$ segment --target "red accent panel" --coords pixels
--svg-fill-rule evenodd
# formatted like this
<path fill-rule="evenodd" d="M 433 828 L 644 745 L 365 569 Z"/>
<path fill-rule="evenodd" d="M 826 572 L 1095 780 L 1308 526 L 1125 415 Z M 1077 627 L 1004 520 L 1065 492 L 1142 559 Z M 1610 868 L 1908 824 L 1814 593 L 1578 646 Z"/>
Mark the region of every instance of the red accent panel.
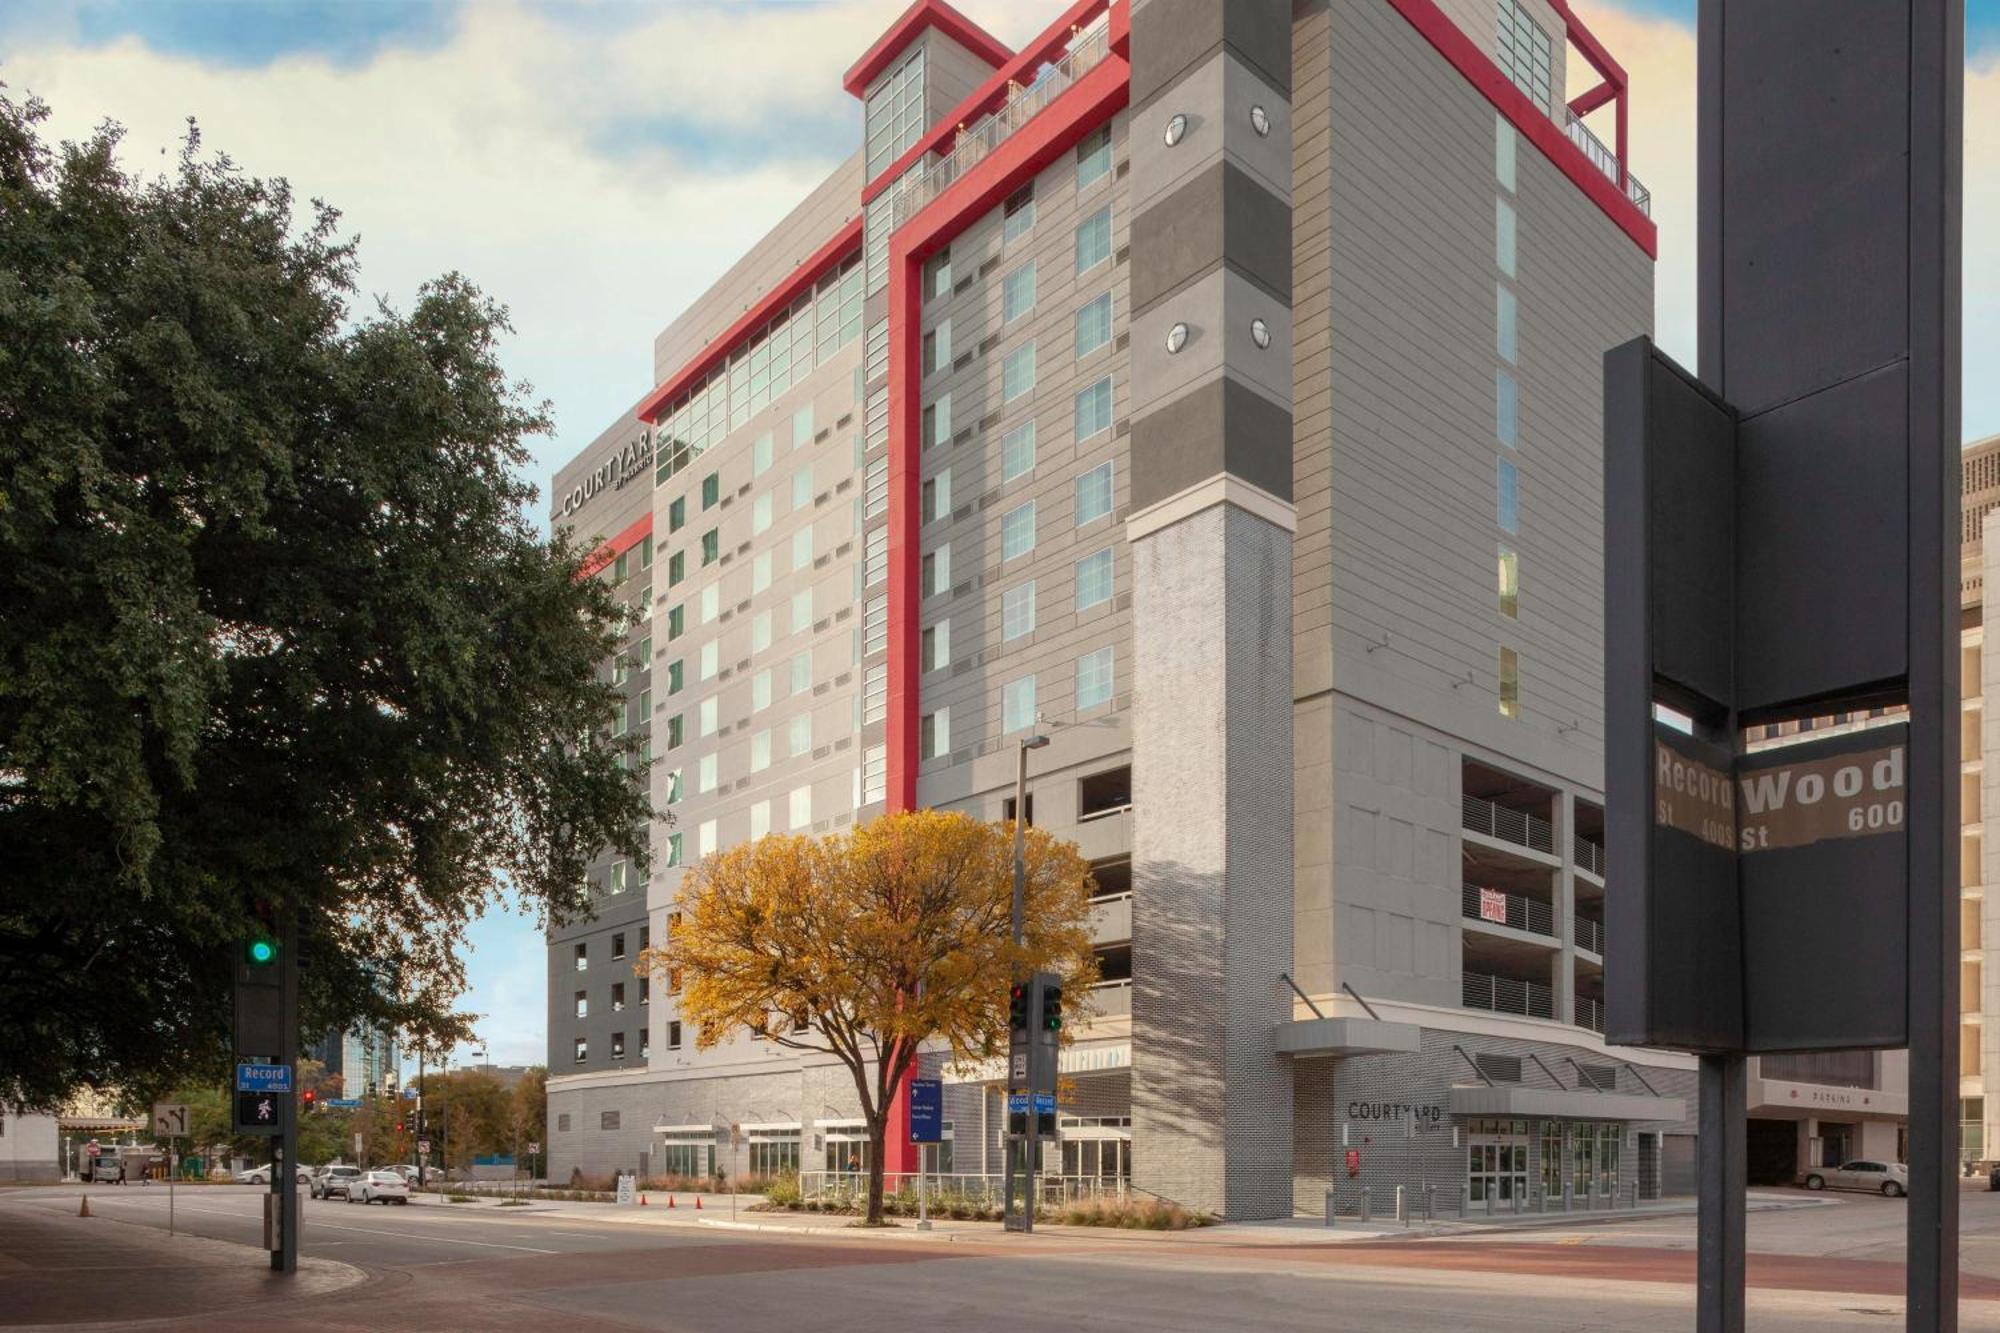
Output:
<path fill-rule="evenodd" d="M 929 255 L 1127 103 L 1130 67 L 1121 57 L 1109 56 L 896 231 L 890 241 L 889 292 L 889 504 L 888 673 L 886 738 L 887 809 L 903 810 L 915 807 L 919 690 L 918 653 L 921 552 L 919 513 L 921 466 L 917 444 L 920 426 L 921 263 Z"/>
<path fill-rule="evenodd" d="M 683 387 L 724 360 L 742 339 L 791 302 L 860 244 L 862 222 L 858 215 L 844 224 L 822 247 L 804 260 L 738 319 L 639 403 L 634 415 L 651 424 Z"/>
<path fill-rule="evenodd" d="M 617 534 L 599 545 L 584 562 L 579 571 L 580 578 L 592 576 L 611 563 L 619 555 L 637 545 L 653 531 L 653 517 L 649 512 Z"/>
<path fill-rule="evenodd" d="M 934 126 L 910 149 L 863 187 L 863 203 L 874 199 L 925 153 L 948 150 L 959 126 L 968 125 L 1003 100 L 1010 84 L 1036 69 L 1068 43 L 1074 29 L 1086 25 L 1105 9 L 1110 0 L 1077 0 L 1070 8 Z M 1118 0 L 1112 9 L 1112 45 L 1122 53 L 1129 40 L 1129 0 Z"/>
<path fill-rule="evenodd" d="M 916 0 L 845 74 L 843 81 L 844 90 L 857 97 L 863 96 L 865 89 L 925 27 L 935 27 L 969 51 L 994 66 L 1005 65 L 1011 54 L 1006 45 L 943 0 Z"/>
<path fill-rule="evenodd" d="M 1459 72 L 1651 258 L 1657 258 L 1657 231 L 1653 222 L 1570 141 L 1565 133 L 1506 77 L 1496 64 L 1431 0 L 1388 0 Z M 1624 146 L 1621 141 L 1617 150 L 1622 163 Z M 1581 25 L 1572 26 L 1572 41 Z"/>

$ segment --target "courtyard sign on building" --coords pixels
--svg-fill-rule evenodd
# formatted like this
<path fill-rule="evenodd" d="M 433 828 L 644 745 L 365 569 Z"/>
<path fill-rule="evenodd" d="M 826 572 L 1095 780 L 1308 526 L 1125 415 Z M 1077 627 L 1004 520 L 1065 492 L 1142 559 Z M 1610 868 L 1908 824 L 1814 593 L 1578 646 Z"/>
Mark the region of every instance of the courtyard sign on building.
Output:
<path fill-rule="evenodd" d="M 567 518 L 602 492 L 620 489 L 644 473 L 652 462 L 653 446 L 651 431 L 642 429 L 638 436 L 604 459 L 599 466 L 570 488 L 562 500 L 562 515 Z"/>

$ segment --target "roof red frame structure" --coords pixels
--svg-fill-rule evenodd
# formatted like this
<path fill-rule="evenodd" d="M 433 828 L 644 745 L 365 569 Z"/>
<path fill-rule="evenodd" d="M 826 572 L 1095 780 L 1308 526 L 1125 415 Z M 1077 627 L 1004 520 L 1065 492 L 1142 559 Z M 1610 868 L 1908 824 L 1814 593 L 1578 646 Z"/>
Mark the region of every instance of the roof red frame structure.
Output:
<path fill-rule="evenodd" d="M 853 96 L 862 97 L 867 86 L 927 27 L 934 27 L 975 55 L 996 67 L 1006 65 L 1012 53 L 1005 44 L 943 0 L 916 0 L 849 69 L 843 79 L 843 88 Z"/>

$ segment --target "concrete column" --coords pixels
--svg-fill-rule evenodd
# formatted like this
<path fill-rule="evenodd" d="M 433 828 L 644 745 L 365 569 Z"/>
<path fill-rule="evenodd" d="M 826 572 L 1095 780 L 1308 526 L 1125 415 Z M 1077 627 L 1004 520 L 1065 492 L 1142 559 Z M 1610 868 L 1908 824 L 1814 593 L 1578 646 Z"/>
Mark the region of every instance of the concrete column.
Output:
<path fill-rule="evenodd" d="M 1292 1006 L 1281 978 L 1293 955 L 1292 431 L 1290 130 L 1291 6 L 1284 0 L 1139 0 L 1132 13 L 1131 427 L 1134 684 L 1134 1178 L 1140 1188 L 1236 1219 L 1290 1216 L 1293 1210 L 1293 1077 L 1271 1040 Z"/>
<path fill-rule="evenodd" d="M 1982 962 L 1979 996 L 1962 996 L 1962 1007 L 1978 1007 L 1984 1015 L 1979 1034 L 1981 1065 L 1979 1084 L 1984 1100 L 1984 1155 L 1990 1160 L 2000 1155 L 2000 897 L 1990 889 L 1983 893 L 1979 910 L 1981 938 L 1960 942 L 1963 949 L 1979 949 Z M 1979 688 L 1983 698 L 1978 752 L 1984 758 L 1981 773 L 1981 864 L 1977 869 L 1979 883 L 1990 886 L 2000 884 L 2000 646 L 1991 652 L 1983 634 L 1980 658 Z M 1990 600 L 2000 586 L 2000 511 L 1992 511 L 1983 519 L 1983 595 Z"/>
<path fill-rule="evenodd" d="M 1553 812 L 1553 836 L 1562 867 L 1554 876 L 1552 898 L 1557 938 L 1563 942 L 1552 980 L 1556 993 L 1555 1017 L 1573 1024 L 1577 1021 L 1575 953 L 1574 825 L 1574 795 L 1566 789 L 1559 793 Z"/>

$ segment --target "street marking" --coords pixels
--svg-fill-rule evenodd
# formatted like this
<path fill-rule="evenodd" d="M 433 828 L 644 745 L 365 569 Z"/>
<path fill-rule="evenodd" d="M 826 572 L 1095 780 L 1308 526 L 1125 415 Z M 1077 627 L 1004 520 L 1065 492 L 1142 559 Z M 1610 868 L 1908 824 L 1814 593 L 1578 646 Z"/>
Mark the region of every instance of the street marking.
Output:
<path fill-rule="evenodd" d="M 472 1240 L 430 1233 L 414 1233 L 357 1227 L 322 1221 L 313 1221 L 311 1228 L 352 1232 L 367 1235 L 391 1236 L 432 1241 L 440 1243 L 541 1254 L 559 1254 L 559 1250 Z M 187 1205 L 186 1210 L 233 1218 L 250 1224 L 261 1225 L 261 1218 L 253 1214 Z M 111 1203 L 129 1202 L 133 1206 L 144 1206 L 137 1200 L 124 1201 L 113 1199 Z"/>

